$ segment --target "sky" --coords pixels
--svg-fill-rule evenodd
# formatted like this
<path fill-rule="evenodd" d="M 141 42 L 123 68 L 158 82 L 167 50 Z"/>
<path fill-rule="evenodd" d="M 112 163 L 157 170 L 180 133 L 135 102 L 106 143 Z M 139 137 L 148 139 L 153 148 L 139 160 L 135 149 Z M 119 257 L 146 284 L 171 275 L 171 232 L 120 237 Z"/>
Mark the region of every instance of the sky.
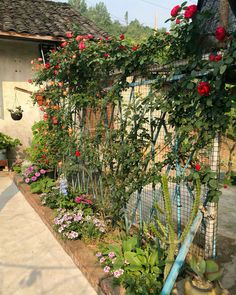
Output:
<path fill-rule="evenodd" d="M 170 11 L 174 6 L 179 4 L 183 2 L 183 0 L 86 0 L 88 6 L 95 6 L 99 2 L 104 2 L 106 5 L 111 16 L 113 20 L 119 20 L 121 24 L 125 24 L 124 16 L 126 11 L 128 11 L 129 18 L 129 22 L 137 18 L 143 25 L 147 25 L 154 28 L 155 24 L 155 17 L 157 20 L 157 27 L 164 27 L 169 28 L 169 23 L 165 24 L 165 20 L 170 17 Z M 196 4 L 198 0 L 188 0 L 188 4 Z M 66 0 L 54 0 L 60 2 L 69 2 Z"/>

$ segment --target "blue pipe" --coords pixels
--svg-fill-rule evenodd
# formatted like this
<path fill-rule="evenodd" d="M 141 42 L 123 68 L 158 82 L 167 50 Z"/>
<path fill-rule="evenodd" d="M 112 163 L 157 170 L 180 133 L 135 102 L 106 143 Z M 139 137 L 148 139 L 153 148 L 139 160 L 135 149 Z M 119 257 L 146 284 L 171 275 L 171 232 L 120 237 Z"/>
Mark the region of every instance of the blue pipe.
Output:
<path fill-rule="evenodd" d="M 181 247 L 174 263 L 168 276 L 166 280 L 163 288 L 160 294 L 161 295 L 169 295 L 171 292 L 180 270 L 182 266 L 183 265 L 187 254 L 194 238 L 201 223 L 203 216 L 202 212 L 199 210 L 197 215 L 194 220 L 189 232 L 186 237 Z"/>

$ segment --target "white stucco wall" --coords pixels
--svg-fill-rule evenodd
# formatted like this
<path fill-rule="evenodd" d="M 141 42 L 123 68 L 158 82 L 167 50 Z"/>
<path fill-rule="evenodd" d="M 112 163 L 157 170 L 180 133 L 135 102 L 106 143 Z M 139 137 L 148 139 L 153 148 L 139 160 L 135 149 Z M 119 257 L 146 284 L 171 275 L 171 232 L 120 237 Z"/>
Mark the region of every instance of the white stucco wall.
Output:
<path fill-rule="evenodd" d="M 32 60 L 39 57 L 39 44 L 36 42 L 0 39 L 0 131 L 9 135 L 15 138 L 19 138 L 24 146 L 22 147 L 27 147 L 31 143 L 32 135 L 31 128 L 33 123 L 39 120 L 40 114 L 39 108 L 33 105 L 29 94 L 28 94 L 13 90 L 15 86 L 29 90 L 34 90 L 33 86 L 27 82 L 33 75 L 31 61 Z M 18 101 L 18 105 L 21 105 L 23 110 L 24 110 L 23 117 L 20 121 L 13 121 L 7 109 L 9 108 L 13 108 L 15 101 L 15 94 Z"/>

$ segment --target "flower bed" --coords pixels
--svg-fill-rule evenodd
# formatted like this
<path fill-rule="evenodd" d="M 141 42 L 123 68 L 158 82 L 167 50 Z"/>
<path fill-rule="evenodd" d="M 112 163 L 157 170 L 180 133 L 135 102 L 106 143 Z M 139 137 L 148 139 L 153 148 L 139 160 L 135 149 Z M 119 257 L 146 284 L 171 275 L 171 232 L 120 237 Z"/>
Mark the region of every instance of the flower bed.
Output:
<path fill-rule="evenodd" d="M 94 254 L 96 251 L 94 245 L 89 246 L 82 241 L 81 240 L 71 241 L 63 239 L 61 237 L 54 229 L 54 215 L 53 210 L 47 207 L 42 206 L 40 196 L 36 194 L 32 194 L 29 187 L 25 184 L 20 176 L 16 174 L 10 174 L 15 183 L 26 199 L 33 208 L 38 214 L 42 220 L 57 240 L 79 268 L 87 278 L 89 282 L 98 293 L 102 295 L 121 295 L 126 292 L 119 286 L 114 287 L 111 278 L 107 277 L 104 272 L 96 261 L 96 257 Z"/>

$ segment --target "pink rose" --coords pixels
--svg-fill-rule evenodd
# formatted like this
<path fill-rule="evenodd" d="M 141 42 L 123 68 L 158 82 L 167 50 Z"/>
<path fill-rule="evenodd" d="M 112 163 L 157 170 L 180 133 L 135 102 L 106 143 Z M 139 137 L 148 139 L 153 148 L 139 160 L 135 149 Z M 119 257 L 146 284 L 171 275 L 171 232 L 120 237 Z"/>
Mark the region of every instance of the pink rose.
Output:
<path fill-rule="evenodd" d="M 61 47 L 64 48 L 67 46 L 67 42 L 63 42 L 62 44 L 61 42 Z"/>
<path fill-rule="evenodd" d="M 70 31 L 66 33 L 66 37 L 68 38 L 72 38 L 73 36 L 73 35 Z"/>
<path fill-rule="evenodd" d="M 172 17 L 176 17 L 178 14 L 180 10 L 180 6 L 178 5 L 174 7 L 173 8 L 171 11 L 171 15 Z"/>

